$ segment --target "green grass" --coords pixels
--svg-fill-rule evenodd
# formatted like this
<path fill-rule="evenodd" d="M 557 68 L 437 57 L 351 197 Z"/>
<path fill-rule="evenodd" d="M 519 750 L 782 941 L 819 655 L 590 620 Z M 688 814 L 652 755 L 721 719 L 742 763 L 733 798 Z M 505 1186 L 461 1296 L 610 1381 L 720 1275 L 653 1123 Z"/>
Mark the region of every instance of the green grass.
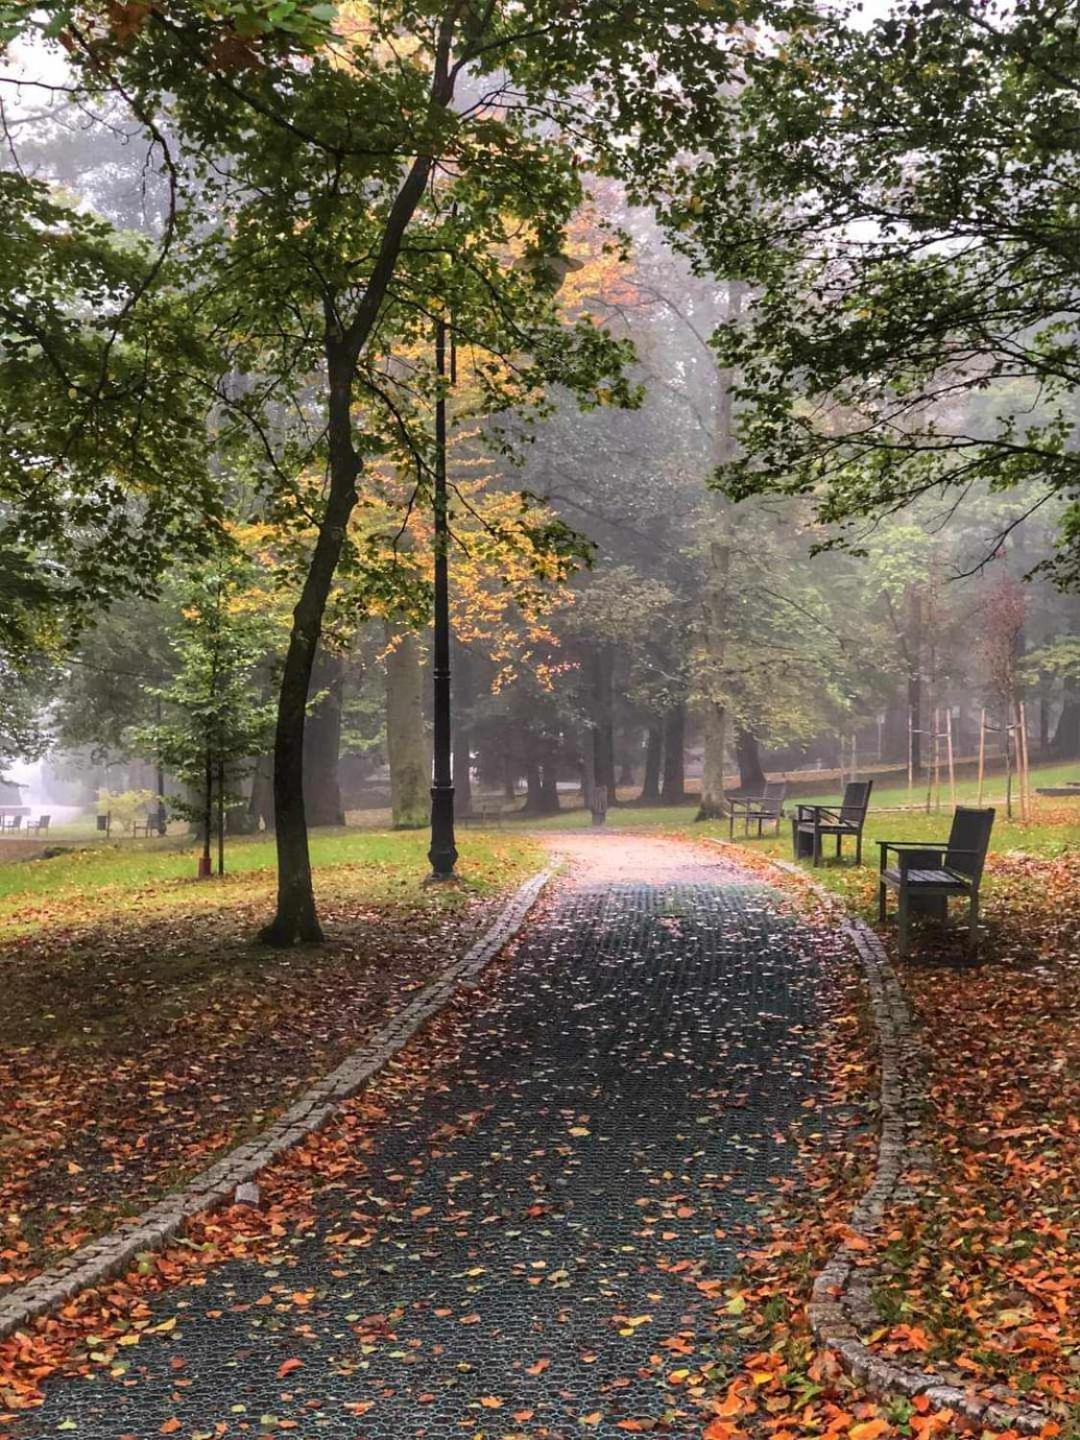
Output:
<path fill-rule="evenodd" d="M 1004 777 L 992 776 L 984 787 L 983 803 L 998 809 L 991 846 L 994 852 L 1017 849 L 1036 854 L 1053 855 L 1080 844 L 1080 796 L 1055 798 L 1034 796 L 1035 820 L 1028 826 L 1004 818 Z M 893 813 L 896 807 L 908 805 L 907 785 L 874 791 L 865 833 L 867 840 L 903 838 L 938 839 L 948 835 L 952 806 L 947 782 L 941 787 L 941 811 L 927 815 L 923 809 Z M 728 838 L 728 821 L 696 823 L 697 800 L 680 806 L 642 807 L 627 804 L 609 809 L 605 829 L 643 828 L 686 829 L 691 833 Z M 539 830 L 591 829 L 589 812 L 577 807 L 543 819 L 512 821 Z M 1080 777 L 1080 766 L 1076 762 L 1031 769 L 1031 788 L 1055 786 Z M 780 838 L 749 842 L 766 853 L 790 857 L 790 824 L 782 820 Z M 830 792 L 800 794 L 786 803 L 789 812 L 795 803 L 837 803 L 840 787 Z M 977 798 L 977 781 L 957 781 L 957 803 L 974 804 Z M 876 852 L 864 844 L 864 857 L 876 864 Z M 915 791 L 915 803 L 925 805 L 925 789 Z M 1019 808 L 1014 788 L 1014 810 Z M 741 839 L 737 825 L 735 839 Z"/>
<path fill-rule="evenodd" d="M 48 911 L 81 906 L 90 911 L 171 900 L 181 904 L 226 903 L 231 892 L 272 888 L 276 858 L 272 836 L 231 839 L 226 846 L 226 882 L 196 880 L 198 847 L 175 840 L 123 841 L 65 852 L 50 858 L 0 864 L 0 924 L 35 926 L 49 919 Z M 400 900 L 416 893 L 427 872 L 428 831 L 371 831 L 341 828 L 312 831 L 311 852 L 317 887 L 345 885 L 366 901 Z M 520 831 L 466 830 L 459 837 L 459 872 L 468 893 L 488 893 L 513 882 L 542 863 L 539 848 Z"/>

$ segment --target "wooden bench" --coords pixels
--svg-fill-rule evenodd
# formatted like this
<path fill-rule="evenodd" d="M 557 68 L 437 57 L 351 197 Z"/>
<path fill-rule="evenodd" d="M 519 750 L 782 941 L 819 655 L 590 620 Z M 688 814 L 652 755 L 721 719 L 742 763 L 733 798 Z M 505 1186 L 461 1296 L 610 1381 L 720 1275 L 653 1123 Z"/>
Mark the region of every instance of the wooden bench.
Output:
<path fill-rule="evenodd" d="M 27 833 L 33 832 L 39 835 L 48 831 L 51 819 L 51 814 L 43 814 L 35 821 L 28 821 L 25 828 Z"/>
<path fill-rule="evenodd" d="M 840 806 L 798 804 L 792 820 L 793 848 L 795 860 L 811 854 L 814 867 L 820 865 L 822 854 L 822 837 L 829 835 L 836 836 L 836 858 L 841 858 L 843 838 L 853 837 L 856 845 L 855 865 L 862 865 L 862 835 L 873 785 L 872 781 L 848 783 L 845 788 Z"/>
<path fill-rule="evenodd" d="M 729 808 L 729 838 L 733 838 L 736 818 L 743 819 L 743 834 L 748 836 L 751 821 L 757 821 L 757 837 L 762 838 L 764 823 L 775 823 L 777 836 L 779 832 L 787 786 L 785 782 L 767 782 L 761 796 L 727 796 Z"/>
<path fill-rule="evenodd" d="M 884 922 L 887 912 L 887 894 L 890 889 L 898 892 L 899 952 L 907 955 L 910 939 L 910 918 L 913 911 L 933 914 L 943 919 L 947 917 L 948 900 L 952 897 L 967 898 L 969 910 L 969 950 L 973 952 L 977 945 L 980 884 L 995 814 L 994 809 L 956 808 L 948 840 L 942 843 L 922 841 L 880 841 L 879 919 Z M 896 865 L 888 865 L 889 852 L 896 854 Z"/>

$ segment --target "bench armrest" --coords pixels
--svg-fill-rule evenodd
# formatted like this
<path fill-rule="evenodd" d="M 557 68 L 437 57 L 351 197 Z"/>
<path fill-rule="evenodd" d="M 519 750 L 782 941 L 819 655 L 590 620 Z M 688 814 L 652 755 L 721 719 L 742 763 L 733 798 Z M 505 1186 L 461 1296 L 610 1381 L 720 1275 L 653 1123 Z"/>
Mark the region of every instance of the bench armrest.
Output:
<path fill-rule="evenodd" d="M 798 817 L 801 821 L 805 814 L 809 817 L 825 815 L 834 820 L 838 819 L 838 811 L 837 807 L 820 804 L 801 804 L 797 806 Z"/>

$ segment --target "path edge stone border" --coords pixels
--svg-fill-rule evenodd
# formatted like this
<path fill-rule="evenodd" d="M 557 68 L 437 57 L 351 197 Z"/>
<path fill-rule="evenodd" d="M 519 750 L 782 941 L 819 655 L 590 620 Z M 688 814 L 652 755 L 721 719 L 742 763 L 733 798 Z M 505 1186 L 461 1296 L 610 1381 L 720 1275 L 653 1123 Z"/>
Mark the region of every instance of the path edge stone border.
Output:
<path fill-rule="evenodd" d="M 276 1159 L 329 1122 L 344 1102 L 356 1095 L 461 988 L 466 988 L 520 931 L 527 916 L 558 867 L 549 865 L 526 880 L 514 893 L 492 925 L 466 953 L 449 966 L 326 1077 L 307 1089 L 277 1120 L 257 1137 L 231 1150 L 179 1190 L 170 1193 L 146 1211 L 83 1246 L 47 1270 L 0 1297 L 0 1341 L 8 1337 L 36 1318 L 50 1313 L 80 1293 L 125 1270 L 143 1253 L 162 1249 L 182 1231 L 189 1218 L 230 1204 L 238 1185 L 249 1182 Z"/>
<path fill-rule="evenodd" d="M 881 940 L 867 923 L 847 913 L 841 900 L 817 884 L 796 863 L 761 856 L 782 873 L 798 878 L 831 912 L 840 914 L 840 930 L 852 942 L 861 962 L 879 1042 L 881 1074 L 878 1153 L 871 1182 L 852 1212 L 848 1224 L 854 1237 L 870 1243 L 872 1251 L 862 1252 L 841 1241 L 815 1279 L 808 1307 L 809 1322 L 816 1341 L 836 1354 L 845 1371 L 872 1393 L 885 1398 L 926 1396 L 937 1409 L 946 1408 L 995 1431 L 1010 1430 L 1027 1435 L 1038 1435 L 1053 1417 L 1034 1407 L 1017 1405 L 1005 1390 L 996 1390 L 987 1397 L 945 1382 L 941 1376 L 882 1357 L 859 1339 L 860 1334 L 881 1327 L 881 1318 L 873 1304 L 872 1287 L 878 1273 L 873 1262 L 859 1261 L 860 1254 L 872 1255 L 890 1202 L 914 1197 L 913 1187 L 904 1179 L 909 1169 L 932 1166 L 933 1159 L 920 1143 L 921 1116 L 927 1099 L 923 1078 L 926 1069 L 906 996 Z M 710 842 L 731 852 L 740 847 L 710 836 Z"/>

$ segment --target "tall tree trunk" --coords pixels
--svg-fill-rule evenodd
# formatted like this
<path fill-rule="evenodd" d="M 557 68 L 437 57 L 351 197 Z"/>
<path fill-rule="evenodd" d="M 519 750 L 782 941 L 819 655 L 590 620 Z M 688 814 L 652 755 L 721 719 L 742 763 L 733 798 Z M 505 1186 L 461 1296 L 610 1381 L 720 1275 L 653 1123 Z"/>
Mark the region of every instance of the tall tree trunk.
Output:
<path fill-rule="evenodd" d="M 613 691 L 614 654 L 611 644 L 597 642 L 593 652 L 593 785 L 607 788 L 609 803 L 614 803 L 616 786 L 614 744 Z"/>
<path fill-rule="evenodd" d="M 393 824 L 395 829 L 419 829 L 428 825 L 430 817 L 431 762 L 423 717 L 423 672 L 419 639 L 415 631 L 387 625 L 388 649 L 385 664 L 386 688 L 386 726 Z"/>
<path fill-rule="evenodd" d="M 454 714 L 453 739 L 453 774 L 455 814 L 460 817 L 471 814 L 471 734 L 466 718 L 473 700 L 471 656 L 467 648 L 458 642 L 455 646 L 455 681 L 453 694 Z"/>
<path fill-rule="evenodd" d="M 728 727 L 724 669 L 729 627 L 732 522 L 729 503 L 713 491 L 710 519 L 711 534 L 703 599 L 705 668 L 704 745 L 701 798 L 696 820 L 720 818 L 728 813 L 723 787 Z M 718 375 L 714 448 L 718 467 L 734 457 L 733 397 L 734 375 L 725 368 Z M 745 287 L 741 282 L 728 281 L 725 321 L 733 324 L 740 316 Z"/>
<path fill-rule="evenodd" d="M 586 809 L 591 809 L 596 780 L 595 762 L 596 758 L 595 731 L 591 726 L 580 731 L 580 742 L 579 749 L 582 798 Z"/>
<path fill-rule="evenodd" d="M 643 782 L 639 798 L 640 802 L 647 804 L 657 804 L 660 799 L 660 777 L 663 746 L 663 731 L 660 725 L 653 724 L 648 727 L 646 738 L 645 758 Z"/>
<path fill-rule="evenodd" d="M 667 710 L 664 719 L 663 748 L 663 777 L 661 789 L 661 799 L 664 804 L 681 804 L 685 799 L 685 705 L 681 702 Z"/>
<path fill-rule="evenodd" d="M 909 656 L 907 682 L 908 715 L 911 728 L 910 755 L 913 770 L 916 775 L 920 772 L 922 764 L 922 709 L 923 705 L 922 686 L 922 596 L 918 586 L 912 586 L 909 591 L 908 602 L 908 634 L 905 648 Z"/>
<path fill-rule="evenodd" d="M 539 763 L 530 759 L 526 764 L 525 770 L 526 780 L 526 798 L 522 813 L 528 815 L 543 815 L 543 788 Z"/>
<path fill-rule="evenodd" d="M 328 301 L 328 333 L 326 344 L 329 383 L 328 436 L 330 488 L 312 557 L 293 616 L 293 624 L 281 680 L 275 736 L 274 796 L 278 869 L 277 911 L 274 920 L 259 934 L 263 942 L 286 946 L 299 940 L 317 942 L 324 938 L 315 908 L 304 800 L 303 761 L 307 695 L 326 604 L 341 553 L 349 520 L 357 500 L 356 484 L 361 464 L 352 444 L 352 381 L 359 345 L 342 342 Z"/>
<path fill-rule="evenodd" d="M 316 543 L 297 605 L 282 675 L 275 735 L 274 784 L 278 873 L 277 909 L 274 920 L 259 935 L 265 943 L 288 945 L 299 939 L 320 942 L 323 938 L 315 907 L 303 794 L 303 746 L 306 701 L 326 604 L 343 547 L 349 519 L 356 504 L 360 461 L 353 444 L 352 419 L 353 385 L 356 364 L 380 316 L 410 222 L 427 189 L 434 161 L 432 152 L 413 158 L 387 216 L 366 286 L 350 324 L 344 327 L 338 310 L 338 295 L 328 289 L 323 296 L 328 389 L 327 429 L 330 488 Z M 456 11 L 439 26 L 428 103 L 428 116 L 433 120 L 452 103 L 456 73 L 450 63 Z"/>
<path fill-rule="evenodd" d="M 699 821 L 718 818 L 727 813 L 724 785 L 727 731 L 727 706 L 714 701 L 706 701 L 703 710 L 703 734 L 704 738 L 701 798 L 695 819 Z"/>
<path fill-rule="evenodd" d="M 752 795 L 763 793 L 766 782 L 766 777 L 761 763 L 758 739 L 752 732 L 741 726 L 736 726 L 736 751 L 739 769 L 739 779 L 740 789 Z"/>
<path fill-rule="evenodd" d="M 342 696 L 344 680 L 344 662 L 341 656 L 319 647 L 312 673 L 311 694 L 325 693 L 308 714 L 305 730 L 304 752 L 306 817 L 308 826 L 337 826 L 345 823 L 340 791 L 339 770 L 342 721 Z"/>
<path fill-rule="evenodd" d="M 543 814 L 557 814 L 561 810 L 557 784 L 557 764 L 553 761 L 547 761 L 542 765 L 541 774 L 540 797 Z"/>
<path fill-rule="evenodd" d="M 271 755 L 257 757 L 253 778 L 251 795 L 248 804 L 248 812 L 252 830 L 257 830 L 262 823 L 268 831 L 274 830 L 273 784 L 273 760 Z"/>
<path fill-rule="evenodd" d="M 1065 681 L 1063 706 L 1056 725 L 1052 744 L 1053 755 L 1059 759 L 1069 759 L 1080 756 L 1080 680 L 1070 678 Z"/>

